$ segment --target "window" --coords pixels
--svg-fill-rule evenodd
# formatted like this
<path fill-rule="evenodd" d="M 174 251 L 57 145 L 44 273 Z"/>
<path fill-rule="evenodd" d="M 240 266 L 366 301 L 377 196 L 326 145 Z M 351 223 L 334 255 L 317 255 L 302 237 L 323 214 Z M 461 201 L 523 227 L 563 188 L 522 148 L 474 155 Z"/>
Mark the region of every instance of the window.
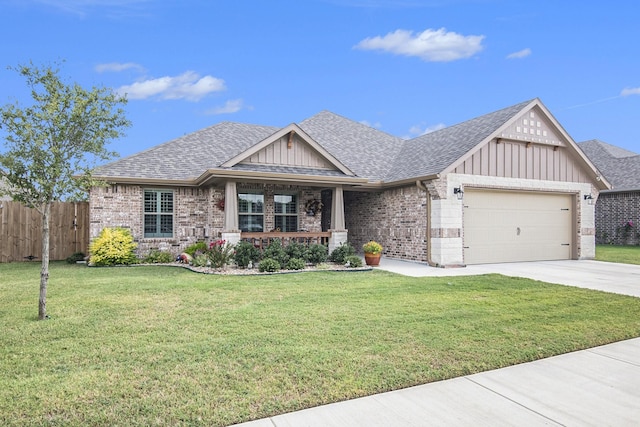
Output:
<path fill-rule="evenodd" d="M 238 200 L 239 227 L 242 232 L 263 232 L 264 224 L 264 195 L 257 193 L 238 193 Z"/>
<path fill-rule="evenodd" d="M 285 194 L 274 194 L 275 228 L 283 232 L 295 232 L 298 230 L 297 199 L 297 195 Z"/>
<path fill-rule="evenodd" d="M 144 238 L 159 237 L 173 237 L 173 231 L 174 195 L 172 191 L 160 190 L 144 190 Z"/>

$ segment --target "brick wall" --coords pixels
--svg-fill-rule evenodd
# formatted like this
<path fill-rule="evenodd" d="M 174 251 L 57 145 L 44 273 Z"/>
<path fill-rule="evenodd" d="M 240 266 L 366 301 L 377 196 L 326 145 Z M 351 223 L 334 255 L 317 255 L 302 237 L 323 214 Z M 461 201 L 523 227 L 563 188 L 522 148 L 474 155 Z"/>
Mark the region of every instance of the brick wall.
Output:
<path fill-rule="evenodd" d="M 176 255 L 195 242 L 212 239 L 219 237 L 224 227 L 224 212 L 219 203 L 224 199 L 225 193 L 224 188 L 174 188 L 174 236 L 170 238 L 143 238 L 143 191 L 145 187 L 134 185 L 114 185 L 106 187 L 94 187 L 90 193 L 90 240 L 96 237 L 104 227 L 120 227 L 130 229 L 138 245 L 137 256 L 146 256 L 151 249 L 167 250 Z M 261 184 L 244 185 L 238 184 L 238 191 L 250 189 L 263 191 L 265 195 L 265 227 L 268 231 L 274 227 L 273 213 L 274 211 L 273 194 L 280 191 L 298 193 L 299 228 L 311 231 L 321 231 L 321 214 L 307 216 L 303 209 L 308 199 L 320 198 L 320 190 L 305 187 Z"/>
<path fill-rule="evenodd" d="M 426 232 L 427 226 L 426 193 L 415 186 L 408 186 L 377 192 L 345 192 L 345 219 L 349 242 L 355 247 L 357 251 L 362 252 L 362 245 L 370 240 L 374 240 L 383 245 L 383 255 L 391 257 L 417 261 L 426 262 Z"/>
<path fill-rule="evenodd" d="M 598 244 L 632 245 L 640 245 L 640 191 L 626 192 L 601 193 L 598 198 L 596 205 L 596 216 L 595 220 L 596 236 L 596 240 Z M 633 221 L 633 227 L 626 227 L 627 221 Z"/>
<path fill-rule="evenodd" d="M 143 191 L 145 187 L 133 185 L 114 185 L 106 187 L 94 187 L 90 193 L 90 239 L 97 237 L 101 230 L 106 227 L 120 227 L 130 229 L 135 241 L 138 245 L 137 256 L 145 256 L 153 249 L 167 250 L 174 254 L 180 253 L 188 246 L 198 241 L 206 240 L 210 237 L 215 237 L 222 231 L 221 212 L 212 200 L 224 193 L 224 190 L 213 189 L 183 188 L 174 188 L 174 238 L 143 238 Z"/>

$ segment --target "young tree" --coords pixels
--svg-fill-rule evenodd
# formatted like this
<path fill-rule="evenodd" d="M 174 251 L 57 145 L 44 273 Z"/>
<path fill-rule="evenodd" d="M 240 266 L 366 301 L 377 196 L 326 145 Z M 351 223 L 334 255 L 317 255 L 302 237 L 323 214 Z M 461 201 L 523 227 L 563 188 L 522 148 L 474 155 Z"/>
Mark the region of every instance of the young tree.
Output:
<path fill-rule="evenodd" d="M 46 297 L 49 274 L 49 222 L 52 202 L 87 189 L 91 183 L 90 169 L 99 160 L 107 160 L 117 155 L 104 148 L 108 142 L 123 135 L 124 129 L 130 125 L 122 108 L 127 100 L 107 88 L 97 87 L 87 90 L 75 83 L 67 84 L 60 78 L 58 64 L 39 66 L 31 64 L 9 68 L 23 76 L 31 93 L 32 102 L 27 106 L 22 106 L 17 102 L 0 107 L 0 129 L 4 134 L 4 143 L 0 145 L 0 180 L 5 180 L 5 185 L 0 187 L 0 191 L 29 207 L 35 208 L 42 216 L 42 265 L 40 277 L 39 320 L 46 319 Z"/>

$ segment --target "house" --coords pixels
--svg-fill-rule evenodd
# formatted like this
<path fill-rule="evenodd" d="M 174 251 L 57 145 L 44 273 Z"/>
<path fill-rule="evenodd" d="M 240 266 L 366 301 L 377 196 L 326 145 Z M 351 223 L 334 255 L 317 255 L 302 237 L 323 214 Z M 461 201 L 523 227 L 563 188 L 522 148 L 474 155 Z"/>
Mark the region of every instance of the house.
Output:
<path fill-rule="evenodd" d="M 327 111 L 283 128 L 223 122 L 95 169 L 94 176 L 110 183 L 105 187 L 94 187 L 90 193 L 91 238 L 95 238 L 103 227 L 130 227 L 142 253 L 155 247 L 178 251 L 198 240 L 220 237 L 231 243 L 246 239 L 306 237 L 327 243 L 330 250 L 347 241 L 357 248 L 370 239 L 381 242 L 386 256 L 423 262 L 442 267 L 497 262 L 593 258 L 595 254 L 594 206 L 588 200 L 611 186 L 538 98 L 534 99 L 407 141 Z"/>
<path fill-rule="evenodd" d="M 608 244 L 621 244 L 640 245 L 640 235 L 638 227 L 640 223 L 640 156 L 636 153 L 614 146 L 598 140 L 591 140 L 578 144 L 582 150 L 604 175 L 611 184 L 612 188 L 601 192 L 597 201 L 595 214 L 596 236 L 597 243 Z"/>

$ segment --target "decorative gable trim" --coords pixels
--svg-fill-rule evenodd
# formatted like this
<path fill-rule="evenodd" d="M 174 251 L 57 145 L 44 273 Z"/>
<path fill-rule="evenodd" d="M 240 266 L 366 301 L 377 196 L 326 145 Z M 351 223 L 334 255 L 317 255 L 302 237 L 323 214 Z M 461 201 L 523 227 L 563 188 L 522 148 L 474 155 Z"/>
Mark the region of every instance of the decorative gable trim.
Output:
<path fill-rule="evenodd" d="M 534 106 L 516 117 L 512 124 L 504 129 L 500 133 L 500 137 L 509 140 L 529 142 L 538 144 L 554 146 L 567 146 L 566 137 L 557 131 L 557 127 L 553 125 L 542 111 Z"/>
<path fill-rule="evenodd" d="M 442 173 L 464 173 L 494 176 L 504 176 L 548 180 L 573 180 L 592 183 L 602 191 L 611 187 L 609 183 L 537 97 L 482 141 L 445 169 Z M 518 172 L 508 172 L 500 166 L 512 161 L 517 162 Z M 520 152 L 525 153 L 524 149 L 531 152 L 526 160 Z M 573 164 L 574 172 L 567 175 L 567 168 Z M 507 147 L 507 141 L 511 147 Z"/>
<path fill-rule="evenodd" d="M 241 163 L 250 164 L 261 164 L 308 167 L 320 169 L 335 169 L 349 176 L 356 176 L 353 172 L 327 151 L 296 124 L 292 124 L 281 129 L 252 147 L 230 159 L 220 166 L 229 168 Z M 283 146 L 285 150 L 298 149 L 307 153 L 303 156 L 299 155 L 290 160 L 288 153 L 275 155 L 273 153 L 282 153 Z"/>

